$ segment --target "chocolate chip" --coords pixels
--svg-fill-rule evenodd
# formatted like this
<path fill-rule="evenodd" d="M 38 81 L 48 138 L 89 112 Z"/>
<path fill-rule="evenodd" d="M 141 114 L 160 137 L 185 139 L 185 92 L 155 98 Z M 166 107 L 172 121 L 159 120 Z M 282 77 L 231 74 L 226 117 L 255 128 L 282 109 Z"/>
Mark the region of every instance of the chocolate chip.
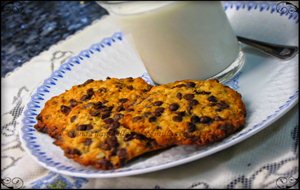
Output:
<path fill-rule="evenodd" d="M 68 134 L 69 137 L 72 138 L 76 137 L 76 133 L 73 129 L 72 131 L 69 131 Z"/>
<path fill-rule="evenodd" d="M 108 106 L 110 107 L 105 106 L 104 105 L 102 109 L 101 107 L 101 111 L 104 112 L 111 112 L 114 106 Z"/>
<path fill-rule="evenodd" d="M 118 148 L 116 147 L 112 147 L 110 151 L 109 157 L 113 156 L 117 156 L 116 155 Z"/>
<path fill-rule="evenodd" d="M 41 115 L 42 114 L 38 114 L 36 118 L 37 120 L 42 121 L 43 121 L 43 119 Z"/>
<path fill-rule="evenodd" d="M 209 105 L 210 107 L 215 106 L 218 104 L 216 103 L 209 103 Z"/>
<path fill-rule="evenodd" d="M 94 81 L 93 79 L 90 79 L 88 80 L 83 83 L 78 85 L 78 87 L 82 87 Z"/>
<path fill-rule="evenodd" d="M 107 112 L 103 112 L 101 116 L 102 120 L 103 119 L 110 117 L 111 113 L 110 111 L 105 111 Z"/>
<path fill-rule="evenodd" d="M 100 115 L 100 111 L 98 110 L 90 110 L 89 113 L 91 116 L 99 116 Z"/>
<path fill-rule="evenodd" d="M 93 125 L 89 124 L 88 125 L 87 123 L 86 130 L 90 130 L 93 129 Z"/>
<path fill-rule="evenodd" d="M 109 160 L 105 159 L 100 159 L 102 160 L 98 160 L 96 163 L 96 167 L 103 169 L 104 169 L 108 170 L 113 168 L 113 165 Z"/>
<path fill-rule="evenodd" d="M 160 126 L 156 126 L 157 131 L 158 130 L 163 128 Z"/>
<path fill-rule="evenodd" d="M 77 116 L 75 115 L 70 118 L 70 122 L 73 123 L 77 118 Z"/>
<path fill-rule="evenodd" d="M 217 98 L 214 96 L 212 95 L 208 97 L 208 101 L 213 102 L 217 102 Z"/>
<path fill-rule="evenodd" d="M 182 98 L 182 92 L 181 94 L 180 92 L 176 94 L 176 96 L 180 101 Z"/>
<path fill-rule="evenodd" d="M 48 127 L 42 124 L 43 123 L 38 123 L 38 124 L 34 126 L 37 131 L 44 133 L 48 133 Z"/>
<path fill-rule="evenodd" d="M 128 88 L 126 89 L 133 90 L 134 89 L 132 85 L 130 85 L 126 87 Z"/>
<path fill-rule="evenodd" d="M 145 117 L 148 117 L 152 115 L 152 113 L 150 112 L 147 112 L 143 113 L 144 118 Z"/>
<path fill-rule="evenodd" d="M 87 95 L 91 97 L 94 95 L 94 91 L 93 88 L 91 88 L 87 90 Z"/>
<path fill-rule="evenodd" d="M 186 94 L 182 97 L 187 100 L 192 100 L 194 98 L 194 94 Z"/>
<path fill-rule="evenodd" d="M 93 129 L 93 125 L 89 124 L 81 124 L 83 125 L 78 125 L 77 128 L 77 130 L 82 131 L 90 130 Z"/>
<path fill-rule="evenodd" d="M 187 110 L 187 111 L 190 115 L 192 112 L 193 106 L 190 104 L 189 103 Z"/>
<path fill-rule="evenodd" d="M 107 118 L 103 120 L 106 124 L 112 124 L 114 121 L 115 120 L 111 118 Z"/>
<path fill-rule="evenodd" d="M 196 86 L 197 85 L 193 82 L 188 82 L 186 85 L 187 87 L 192 88 Z"/>
<path fill-rule="evenodd" d="M 108 130 L 107 134 L 110 136 L 115 136 L 119 134 L 119 131 L 117 129 L 113 128 L 112 128 Z"/>
<path fill-rule="evenodd" d="M 99 101 L 100 102 L 93 103 L 93 108 L 95 109 L 99 109 L 103 108 L 103 103 Z"/>
<path fill-rule="evenodd" d="M 147 140 L 147 137 L 143 136 L 145 135 L 135 133 L 134 135 L 134 139 L 135 138 L 139 140 Z"/>
<path fill-rule="evenodd" d="M 161 107 L 157 107 L 159 108 L 156 108 L 155 112 L 158 112 L 163 113 L 165 109 L 166 108 Z"/>
<path fill-rule="evenodd" d="M 194 90 L 194 91 L 196 94 L 207 95 L 211 94 L 211 92 L 204 91 Z"/>
<path fill-rule="evenodd" d="M 176 111 L 179 107 L 180 106 L 176 103 L 172 103 L 169 107 L 169 110 L 172 111 Z"/>
<path fill-rule="evenodd" d="M 75 148 L 76 149 L 72 149 L 68 151 L 68 154 L 73 155 L 81 155 L 81 151 L 79 151 L 79 150 Z"/>
<path fill-rule="evenodd" d="M 179 116 L 184 117 L 186 113 L 184 112 L 186 111 L 180 111 L 182 112 L 177 112 L 175 113 Z"/>
<path fill-rule="evenodd" d="M 86 101 L 90 99 L 91 97 L 87 95 L 83 95 L 80 99 L 82 101 Z"/>
<path fill-rule="evenodd" d="M 71 148 L 68 148 L 65 150 L 65 154 L 70 154 L 70 153 L 72 149 Z"/>
<path fill-rule="evenodd" d="M 67 106 L 63 105 L 62 105 L 60 109 L 62 113 L 65 113 L 63 114 L 68 115 L 71 110 L 71 108 Z"/>
<path fill-rule="evenodd" d="M 74 107 L 79 104 L 78 103 L 75 99 L 72 99 L 68 102 L 70 102 L 70 106 L 73 107 Z"/>
<path fill-rule="evenodd" d="M 187 125 L 188 129 L 188 132 L 194 132 L 196 129 L 196 125 L 190 122 L 189 121 Z"/>
<path fill-rule="evenodd" d="M 200 123 L 207 124 L 209 124 L 212 120 L 213 119 L 207 116 L 203 116 L 201 117 L 200 118 Z"/>
<path fill-rule="evenodd" d="M 119 145 L 118 140 L 116 137 L 116 136 L 111 136 L 107 138 L 106 141 L 110 146 L 111 147 L 115 147 L 116 149 Z"/>
<path fill-rule="evenodd" d="M 175 116 L 174 117 L 173 115 L 172 120 L 176 122 L 181 122 L 183 118 L 181 116 L 177 115 Z"/>
<path fill-rule="evenodd" d="M 127 80 L 129 82 L 133 82 L 134 81 L 133 77 L 128 77 Z"/>
<path fill-rule="evenodd" d="M 93 79 L 89 79 L 82 84 L 84 86 L 94 81 Z"/>
<path fill-rule="evenodd" d="M 218 109 L 215 111 L 221 111 L 225 109 L 229 108 L 229 106 L 226 102 L 222 101 L 218 103 L 217 102 Z"/>
<path fill-rule="evenodd" d="M 111 79 L 111 77 L 107 76 L 106 79 L 107 80 Z"/>
<path fill-rule="evenodd" d="M 90 138 L 86 138 L 84 141 L 84 145 L 88 146 L 91 145 L 92 141 L 92 139 Z"/>
<path fill-rule="evenodd" d="M 164 108 L 163 107 L 159 107 L 158 109 L 157 107 L 154 113 L 154 114 L 156 117 L 160 117 L 163 112 L 164 112 Z"/>
<path fill-rule="evenodd" d="M 121 105 L 117 107 L 116 110 L 118 112 L 124 111 L 126 109 L 122 106 L 124 105 Z"/>
<path fill-rule="evenodd" d="M 133 117 L 133 122 L 137 122 L 137 121 L 142 119 L 142 117 L 140 116 L 137 116 Z"/>
<path fill-rule="evenodd" d="M 117 151 L 117 155 L 118 155 L 120 159 L 126 159 L 127 157 L 127 150 L 124 148 L 122 148 Z"/>
<path fill-rule="evenodd" d="M 119 99 L 120 104 L 121 103 L 124 103 L 128 101 L 128 98 L 123 98 Z"/>
<path fill-rule="evenodd" d="M 200 122 L 200 117 L 193 115 L 195 116 L 192 116 L 190 121 L 195 124 Z"/>
<path fill-rule="evenodd" d="M 154 122 L 158 119 L 154 116 L 151 117 L 147 120 L 150 122 Z"/>
<path fill-rule="evenodd" d="M 152 104 L 155 106 L 159 106 L 163 104 L 163 102 L 161 101 L 157 101 Z"/>
<path fill-rule="evenodd" d="M 99 144 L 99 148 L 103 149 L 104 150 L 110 150 L 111 148 L 111 146 L 105 141 L 106 142 L 102 142 Z"/>
<path fill-rule="evenodd" d="M 210 93 L 212 92 L 203 91 L 202 90 L 201 94 L 206 95 L 212 94 Z"/>
<path fill-rule="evenodd" d="M 116 129 L 120 127 L 121 124 L 119 122 L 115 121 L 111 124 L 111 128 L 112 128 Z"/>
<path fill-rule="evenodd" d="M 122 114 L 118 113 L 114 115 L 113 119 L 116 121 L 117 121 L 123 118 L 125 116 Z"/>
<path fill-rule="evenodd" d="M 173 87 L 176 88 L 186 87 L 186 85 L 184 84 L 180 84 Z"/>
<path fill-rule="evenodd" d="M 128 133 L 130 134 L 126 134 L 124 137 L 124 141 L 129 141 L 133 139 L 134 137 L 134 133 Z"/>
<path fill-rule="evenodd" d="M 36 128 L 39 132 L 46 133 L 48 133 L 48 128 L 45 126 L 40 126 L 40 128 Z"/>
<path fill-rule="evenodd" d="M 190 105 L 193 106 L 200 104 L 199 103 L 196 99 L 192 99 L 191 101 L 190 99 Z"/>
<path fill-rule="evenodd" d="M 110 151 L 110 156 L 109 154 L 110 158 L 112 156 L 116 156 L 117 150 L 118 150 L 116 146 L 115 149 L 113 146 L 112 149 Z"/>
<path fill-rule="evenodd" d="M 91 99 L 92 95 L 86 94 L 88 95 L 83 95 L 80 100 L 82 101 L 86 101 Z"/>
<path fill-rule="evenodd" d="M 110 158 L 112 156 L 116 156 L 117 152 L 118 149 L 116 148 L 112 148 L 110 151 Z"/>

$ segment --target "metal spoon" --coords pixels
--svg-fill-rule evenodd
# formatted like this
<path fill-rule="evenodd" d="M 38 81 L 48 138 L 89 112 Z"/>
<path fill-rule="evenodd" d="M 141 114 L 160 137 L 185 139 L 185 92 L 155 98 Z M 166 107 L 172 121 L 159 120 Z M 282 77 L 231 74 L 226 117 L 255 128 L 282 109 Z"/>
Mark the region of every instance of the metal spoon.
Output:
<path fill-rule="evenodd" d="M 288 46 L 276 44 L 269 43 L 255 40 L 246 38 L 239 36 L 237 36 L 237 39 L 241 42 L 245 44 L 249 45 L 258 49 L 268 54 L 276 57 L 282 59 L 286 60 L 290 59 L 294 57 L 298 54 L 298 47 L 294 46 Z"/>

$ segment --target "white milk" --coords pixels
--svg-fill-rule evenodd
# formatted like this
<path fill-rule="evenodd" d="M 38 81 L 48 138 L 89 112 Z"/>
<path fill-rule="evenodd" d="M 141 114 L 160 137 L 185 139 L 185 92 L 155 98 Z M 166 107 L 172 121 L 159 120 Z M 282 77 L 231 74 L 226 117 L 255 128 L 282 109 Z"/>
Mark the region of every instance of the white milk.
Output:
<path fill-rule="evenodd" d="M 182 2 L 144 2 L 128 4 L 125 6 L 119 5 L 118 10 L 119 14 L 115 14 L 126 34 L 132 36 L 133 42 L 139 53 L 150 76 L 156 83 L 161 84 L 186 79 L 206 79 L 212 77 L 221 72 L 233 63 L 238 56 L 240 51 L 238 42 L 234 33 L 228 21 L 225 13 L 220 2 Z"/>

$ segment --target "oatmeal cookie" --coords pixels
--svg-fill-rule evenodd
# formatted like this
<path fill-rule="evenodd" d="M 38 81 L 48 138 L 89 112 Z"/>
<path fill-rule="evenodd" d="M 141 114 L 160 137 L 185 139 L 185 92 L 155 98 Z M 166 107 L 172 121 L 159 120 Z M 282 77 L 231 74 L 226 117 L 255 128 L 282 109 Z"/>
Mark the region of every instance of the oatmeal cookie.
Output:
<path fill-rule="evenodd" d="M 142 95 L 146 92 L 150 90 L 151 86 L 144 81 L 143 79 L 139 78 L 132 79 L 131 77 L 122 79 L 113 78 L 109 78 L 109 77 L 105 80 L 95 80 L 91 79 L 82 84 L 74 86 L 70 89 L 59 95 L 54 97 L 47 101 L 44 107 L 40 113 L 37 117 L 37 123 L 35 127 L 38 131 L 49 134 L 51 137 L 56 138 L 59 136 L 64 128 L 67 117 L 74 107 L 75 107 L 94 98 L 94 97 L 101 96 L 105 100 L 109 101 L 113 97 L 117 98 L 122 93 L 126 95 L 125 99 L 119 101 L 128 101 L 122 106 L 126 106 L 133 103 Z"/>
<path fill-rule="evenodd" d="M 129 101 L 127 100 L 137 95 L 135 94 L 120 93 L 119 96 L 112 96 L 108 101 L 103 98 L 104 97 L 98 96 L 74 108 L 67 117 L 65 130 L 61 133 L 63 134 L 53 143 L 55 144 L 63 149 L 65 156 L 85 166 L 92 166 L 98 169 L 106 170 L 119 168 L 125 165 L 129 161 L 138 156 L 148 152 L 160 149 L 164 147 L 157 144 L 155 140 L 148 138 L 141 134 L 132 131 L 124 127 L 123 124 L 124 114 L 133 110 L 130 104 L 126 105 Z"/>
<path fill-rule="evenodd" d="M 221 140 L 244 126 L 246 114 L 245 106 L 239 93 L 215 80 L 198 81 L 192 80 L 185 80 L 153 87 L 149 92 L 147 96 L 143 101 L 136 105 L 133 112 L 127 113 L 124 119 L 124 126 L 138 133 L 145 135 L 146 137 L 155 139 L 159 145 L 188 145 L 192 144 L 203 145 Z"/>

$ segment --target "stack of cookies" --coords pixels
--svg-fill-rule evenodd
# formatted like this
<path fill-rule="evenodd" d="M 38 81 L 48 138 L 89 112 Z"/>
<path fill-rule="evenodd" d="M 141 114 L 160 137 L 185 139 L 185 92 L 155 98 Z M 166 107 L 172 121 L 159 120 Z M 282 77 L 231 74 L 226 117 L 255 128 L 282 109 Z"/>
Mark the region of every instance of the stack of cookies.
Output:
<path fill-rule="evenodd" d="M 37 123 L 34 127 L 39 131 L 48 134 L 55 139 L 54 144 L 62 148 L 66 156 L 83 165 L 105 170 L 120 168 L 134 158 L 151 151 L 167 148 L 176 145 L 197 145 L 201 146 L 221 140 L 243 127 L 246 115 L 245 106 L 239 93 L 215 80 L 196 81 L 192 80 L 186 80 L 153 87 L 140 78 L 126 78 L 122 79 L 110 78 L 105 80 L 89 80 L 82 84 L 75 86 L 61 94 L 52 98 L 46 102 L 45 106 L 37 117 Z"/>

